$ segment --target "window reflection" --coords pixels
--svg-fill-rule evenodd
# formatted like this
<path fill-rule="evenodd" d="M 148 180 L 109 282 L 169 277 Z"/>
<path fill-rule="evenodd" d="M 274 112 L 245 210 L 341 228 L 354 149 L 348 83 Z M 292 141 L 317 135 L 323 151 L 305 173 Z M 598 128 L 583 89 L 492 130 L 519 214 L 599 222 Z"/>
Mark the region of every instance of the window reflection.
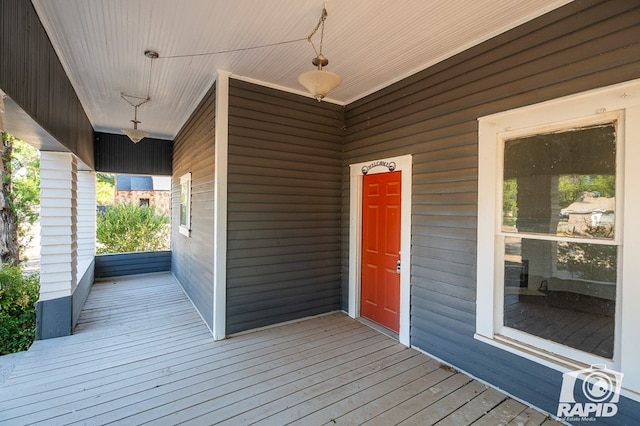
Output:
<path fill-rule="evenodd" d="M 505 141 L 504 157 L 503 204 L 502 232 L 511 232 L 552 235 L 584 238 L 613 239 L 615 231 L 615 170 L 616 145 L 615 122 L 559 132 L 528 136 Z"/>
<path fill-rule="evenodd" d="M 617 247 L 609 245 L 549 241 L 512 237 L 507 237 L 505 243 L 504 288 L 504 325 L 524 332 L 606 358 L 612 358 L 614 341 L 617 263 Z"/>

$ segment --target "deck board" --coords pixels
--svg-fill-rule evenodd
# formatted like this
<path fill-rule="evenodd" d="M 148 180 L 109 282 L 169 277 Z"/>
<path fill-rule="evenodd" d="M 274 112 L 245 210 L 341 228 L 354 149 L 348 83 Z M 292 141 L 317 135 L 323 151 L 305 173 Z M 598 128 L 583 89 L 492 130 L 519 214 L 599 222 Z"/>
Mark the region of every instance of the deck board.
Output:
<path fill-rule="evenodd" d="M 476 424 L 558 424 L 546 415 L 456 372 L 341 313 L 336 313 L 242 334 L 216 343 L 171 273 L 157 273 L 94 283 L 73 336 L 36 342 L 15 367 L 0 389 L 0 423 L 61 425 L 74 424 L 171 424 L 352 425 L 432 424 L 439 421 L 441 425 Z"/>

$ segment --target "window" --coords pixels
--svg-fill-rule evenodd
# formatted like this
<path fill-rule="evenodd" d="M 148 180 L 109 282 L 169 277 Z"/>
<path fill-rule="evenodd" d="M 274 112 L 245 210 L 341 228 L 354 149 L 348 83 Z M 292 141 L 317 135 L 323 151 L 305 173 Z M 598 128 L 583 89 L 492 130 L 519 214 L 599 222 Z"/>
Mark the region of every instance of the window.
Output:
<path fill-rule="evenodd" d="M 150 199 L 148 198 L 140 198 L 139 201 L 139 206 L 142 207 L 149 207 L 150 205 Z"/>
<path fill-rule="evenodd" d="M 637 284 L 638 264 L 640 257 L 640 191 L 633 187 L 640 179 L 640 168 L 635 165 L 640 156 L 640 79 L 479 119 L 479 156 L 476 339 L 564 372 L 595 364 L 604 364 L 625 374 L 624 388 L 631 389 L 629 396 L 635 399 L 640 395 L 640 372 L 634 364 L 640 355 L 634 324 L 640 321 L 640 288 Z"/>
<path fill-rule="evenodd" d="M 187 173 L 180 178 L 180 199 L 179 222 L 179 232 L 186 236 L 190 236 L 191 204 L 191 173 Z"/>
<path fill-rule="evenodd" d="M 617 120 L 503 139 L 502 220 L 497 242 L 503 252 L 504 287 L 502 322 L 497 327 L 500 334 L 517 338 L 511 331 L 516 330 L 595 355 L 612 359 L 614 350 L 615 312 L 618 254 L 619 244 L 615 237 L 616 164 Z"/>

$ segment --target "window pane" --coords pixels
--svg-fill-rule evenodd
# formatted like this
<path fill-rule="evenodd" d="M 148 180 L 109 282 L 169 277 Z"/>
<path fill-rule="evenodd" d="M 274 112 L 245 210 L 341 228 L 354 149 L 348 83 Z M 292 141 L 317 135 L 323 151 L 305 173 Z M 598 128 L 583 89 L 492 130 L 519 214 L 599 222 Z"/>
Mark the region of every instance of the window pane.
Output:
<path fill-rule="evenodd" d="M 616 148 L 615 122 L 554 133 L 541 134 L 506 140 L 504 152 L 503 209 L 502 232 L 520 232 L 585 238 L 614 239 Z"/>
<path fill-rule="evenodd" d="M 189 182 L 185 182 L 181 184 L 180 204 L 185 204 L 187 203 L 187 199 L 189 186 Z"/>
<path fill-rule="evenodd" d="M 180 225 L 186 227 L 187 225 L 187 208 L 186 204 L 181 204 L 180 207 Z"/>
<path fill-rule="evenodd" d="M 606 358 L 613 358 L 617 265 L 617 247 L 608 245 L 547 241 L 513 237 L 506 237 L 505 241 L 504 292 L 504 311 L 503 322 L 505 326 Z"/>

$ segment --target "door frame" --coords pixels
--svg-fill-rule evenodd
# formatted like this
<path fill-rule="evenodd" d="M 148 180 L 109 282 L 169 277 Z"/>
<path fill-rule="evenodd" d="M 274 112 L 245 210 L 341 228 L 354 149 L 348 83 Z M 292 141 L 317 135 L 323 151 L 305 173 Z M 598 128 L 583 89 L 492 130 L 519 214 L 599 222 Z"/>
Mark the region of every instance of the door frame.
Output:
<path fill-rule="evenodd" d="M 360 318 L 361 284 L 362 234 L 362 210 L 363 178 L 364 174 L 374 174 L 392 171 L 401 171 L 401 225 L 400 260 L 401 264 L 400 275 L 400 319 L 398 339 L 400 343 L 406 346 L 410 346 L 410 286 L 411 230 L 412 168 L 412 155 L 401 156 L 350 164 L 350 188 L 349 239 L 349 290 L 348 315 L 353 318 Z"/>

